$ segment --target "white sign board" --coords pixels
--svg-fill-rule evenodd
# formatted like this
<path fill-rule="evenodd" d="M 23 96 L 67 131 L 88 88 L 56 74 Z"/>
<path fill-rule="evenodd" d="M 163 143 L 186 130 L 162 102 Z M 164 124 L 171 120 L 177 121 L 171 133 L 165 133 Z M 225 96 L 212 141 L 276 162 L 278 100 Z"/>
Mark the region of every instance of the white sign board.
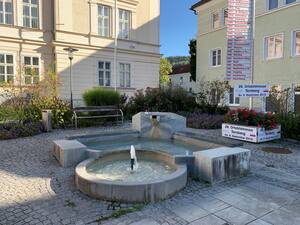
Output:
<path fill-rule="evenodd" d="M 250 80 L 252 75 L 252 39 L 253 41 L 252 32 L 252 17 L 253 7 L 252 0 L 228 0 L 228 8 L 227 31 L 227 80 Z"/>
<path fill-rule="evenodd" d="M 257 143 L 257 128 L 255 127 L 242 126 L 238 125 L 228 124 L 222 124 L 222 136 L 234 139 L 251 142 Z"/>
<path fill-rule="evenodd" d="M 281 138 L 281 128 L 279 125 L 277 128 L 270 130 L 266 130 L 262 128 L 246 126 L 230 124 L 223 123 L 225 124 L 222 124 L 222 136 L 225 137 L 233 139 L 239 140 L 256 143 L 266 142 L 269 141 L 279 139 Z"/>
<path fill-rule="evenodd" d="M 237 97 L 268 97 L 269 95 L 270 89 L 270 85 L 266 84 L 243 84 L 239 85 L 236 85 L 234 90 L 236 98 Z"/>

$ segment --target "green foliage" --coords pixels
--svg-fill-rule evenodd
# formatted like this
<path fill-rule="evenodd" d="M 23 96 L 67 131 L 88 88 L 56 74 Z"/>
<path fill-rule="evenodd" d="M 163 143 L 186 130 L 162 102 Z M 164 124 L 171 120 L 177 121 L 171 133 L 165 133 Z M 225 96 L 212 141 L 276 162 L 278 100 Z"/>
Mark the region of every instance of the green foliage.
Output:
<path fill-rule="evenodd" d="M 165 58 L 161 58 L 160 61 L 160 72 L 159 70 L 160 76 L 160 84 L 167 84 L 169 81 L 170 80 L 169 75 L 172 71 L 172 64 Z"/>
<path fill-rule="evenodd" d="M 188 92 L 181 88 L 147 88 L 145 91 L 141 90 L 137 91 L 134 96 L 130 98 L 128 102 L 125 106 L 125 112 L 130 116 L 142 111 L 151 111 L 170 112 L 174 112 L 179 113 L 177 112 L 185 111 L 190 112 L 197 108 L 197 104 L 194 97 L 188 94 Z"/>
<path fill-rule="evenodd" d="M 282 132 L 283 137 L 298 140 L 300 141 L 300 116 L 299 114 L 289 113 L 284 113 L 276 115 L 278 122 L 281 126 Z"/>
<path fill-rule="evenodd" d="M 191 41 L 190 39 L 189 47 L 190 51 L 189 49 L 190 57 L 189 61 L 190 65 L 190 69 L 191 77 L 193 81 L 196 81 L 196 65 L 197 49 L 197 41 L 196 39 L 192 39 Z"/>
<path fill-rule="evenodd" d="M 36 98 L 32 98 L 30 102 L 29 107 L 25 109 L 25 117 L 30 119 L 34 121 L 41 121 L 42 111 L 48 109 L 52 111 L 52 125 L 55 129 L 60 127 L 64 128 L 71 124 L 72 117 L 73 113 L 68 102 L 66 102 L 56 97 L 51 98 L 43 97 L 34 97 Z"/>
<path fill-rule="evenodd" d="M 110 89 L 98 88 L 94 88 L 87 90 L 83 95 L 83 97 L 84 101 L 87 106 L 104 106 L 119 105 L 121 101 L 121 97 L 119 93 L 115 91 Z"/>
<path fill-rule="evenodd" d="M 188 56 L 169 56 L 171 57 L 166 57 L 167 60 L 174 66 L 174 65 L 178 65 L 189 64 L 190 60 L 190 57 Z"/>
<path fill-rule="evenodd" d="M 139 211 L 143 209 L 145 205 L 137 204 L 129 208 L 120 209 L 114 212 L 109 216 L 107 216 L 101 217 L 96 220 L 95 221 L 95 222 L 100 223 L 106 221 L 110 219 L 115 219 L 127 214 Z"/>
<path fill-rule="evenodd" d="M 23 123 L 9 122 L 11 123 L 0 124 L 0 140 L 14 139 L 20 137 L 26 137 L 36 135 L 42 132 L 42 124 L 39 122 L 31 122 Z"/>

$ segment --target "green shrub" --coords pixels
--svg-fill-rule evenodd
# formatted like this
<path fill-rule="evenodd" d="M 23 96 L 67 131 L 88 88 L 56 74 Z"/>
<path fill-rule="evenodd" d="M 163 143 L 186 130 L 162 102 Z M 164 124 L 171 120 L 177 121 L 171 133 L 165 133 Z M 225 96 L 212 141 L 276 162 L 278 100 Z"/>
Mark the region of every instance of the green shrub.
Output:
<path fill-rule="evenodd" d="M 32 123 L 30 122 L 26 123 L 22 123 L 10 122 L 11 123 L 0 124 L 0 140 L 15 139 L 13 138 L 26 137 L 31 136 L 39 134 L 43 131 L 43 128 L 41 122 L 36 122 Z"/>
<path fill-rule="evenodd" d="M 188 92 L 181 88 L 148 88 L 144 91 L 142 90 L 138 90 L 133 97 L 131 97 L 126 105 L 124 110 L 127 115 L 130 116 L 142 111 L 149 111 L 172 112 L 192 112 L 196 107 L 197 109 L 197 104 L 194 97 L 189 94 Z"/>
<path fill-rule="evenodd" d="M 83 95 L 83 99 L 86 105 L 89 106 L 104 106 L 119 105 L 121 101 L 121 97 L 119 93 L 113 90 L 101 88 L 94 88 L 87 90 Z"/>
<path fill-rule="evenodd" d="M 286 138 L 288 138 L 295 139 L 300 141 L 300 115 L 298 114 L 288 113 L 284 114 L 284 113 L 282 114 L 277 114 L 277 119 L 279 124 L 281 124 L 282 132 L 282 136 Z"/>

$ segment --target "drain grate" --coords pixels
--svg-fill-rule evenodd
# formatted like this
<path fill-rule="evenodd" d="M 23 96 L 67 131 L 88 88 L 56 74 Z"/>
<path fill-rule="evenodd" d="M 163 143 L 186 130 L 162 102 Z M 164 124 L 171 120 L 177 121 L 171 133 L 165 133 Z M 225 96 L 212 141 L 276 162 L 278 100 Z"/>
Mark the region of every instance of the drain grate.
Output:
<path fill-rule="evenodd" d="M 280 154 L 290 154 L 293 152 L 287 148 L 279 147 L 264 147 L 260 149 L 262 150 L 262 151 L 267 153 Z"/>

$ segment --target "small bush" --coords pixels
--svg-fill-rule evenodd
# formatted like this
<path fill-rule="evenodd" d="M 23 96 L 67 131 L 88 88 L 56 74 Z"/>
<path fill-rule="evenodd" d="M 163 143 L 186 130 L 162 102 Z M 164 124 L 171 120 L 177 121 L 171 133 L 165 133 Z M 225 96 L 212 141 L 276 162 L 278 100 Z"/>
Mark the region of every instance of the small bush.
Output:
<path fill-rule="evenodd" d="M 216 114 L 210 114 L 198 112 L 194 112 L 196 113 L 192 113 L 187 116 L 187 126 L 191 128 L 200 129 L 218 129 L 222 127 L 222 123 L 224 122 L 224 115 Z"/>
<path fill-rule="evenodd" d="M 224 119 L 226 123 L 238 124 L 240 125 L 253 126 L 265 128 L 266 130 L 270 130 L 275 128 L 279 125 L 278 124 L 275 114 L 269 113 L 257 112 L 254 110 L 250 110 L 246 108 L 242 109 L 232 110 L 225 115 L 225 119 Z"/>
<path fill-rule="evenodd" d="M 43 127 L 41 123 L 39 122 L 20 123 L 16 123 L 11 122 L 11 123 L 0 124 L 0 140 L 15 139 L 15 138 L 32 136 L 35 135 L 39 134 L 43 132 Z"/>
<path fill-rule="evenodd" d="M 89 106 L 104 106 L 119 105 L 121 101 L 121 97 L 119 93 L 113 90 L 101 88 L 95 88 L 87 90 L 83 95 L 83 98 L 86 105 Z"/>
<path fill-rule="evenodd" d="M 197 108 L 197 104 L 194 97 L 189 94 L 188 92 L 181 88 L 148 88 L 144 91 L 142 90 L 138 90 L 133 97 L 131 97 L 126 105 L 124 110 L 129 117 L 139 112 L 144 111 L 150 111 L 171 112 L 176 112 L 174 113 L 183 112 L 192 112 Z"/>
<path fill-rule="evenodd" d="M 300 141 L 300 114 L 286 113 L 284 114 L 277 114 L 277 118 L 278 122 L 281 126 L 282 132 L 283 137 L 298 140 Z"/>

